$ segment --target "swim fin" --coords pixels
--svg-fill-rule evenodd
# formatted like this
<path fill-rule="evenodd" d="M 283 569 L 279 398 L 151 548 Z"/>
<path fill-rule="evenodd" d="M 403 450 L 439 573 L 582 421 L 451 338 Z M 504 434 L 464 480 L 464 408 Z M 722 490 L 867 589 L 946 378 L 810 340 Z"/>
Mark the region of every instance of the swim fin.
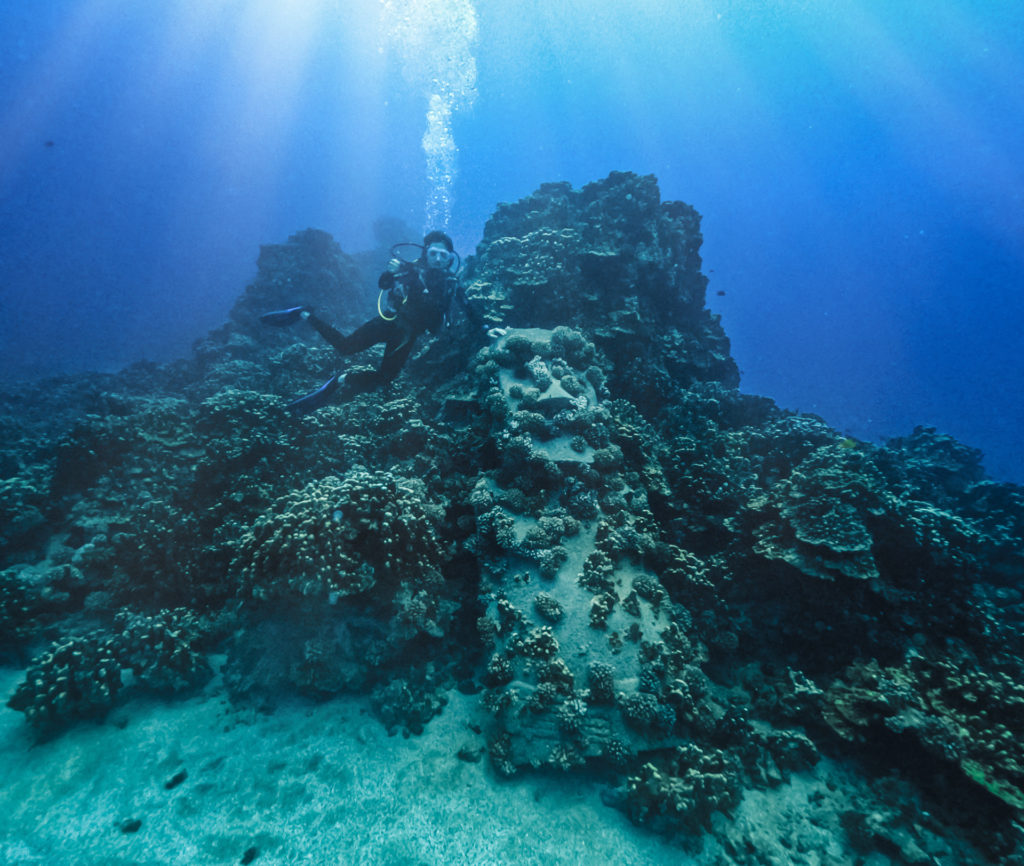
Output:
<path fill-rule="evenodd" d="M 317 390 L 293 401 L 286 406 L 286 410 L 294 415 L 299 416 L 311 413 L 325 406 L 330 400 L 339 386 L 339 378 L 336 374 Z"/>
<path fill-rule="evenodd" d="M 307 306 L 296 306 L 296 307 L 275 311 L 268 312 L 260 315 L 260 321 L 266 324 L 278 327 L 282 327 L 290 325 L 298 321 L 302 313 L 311 309 Z"/>

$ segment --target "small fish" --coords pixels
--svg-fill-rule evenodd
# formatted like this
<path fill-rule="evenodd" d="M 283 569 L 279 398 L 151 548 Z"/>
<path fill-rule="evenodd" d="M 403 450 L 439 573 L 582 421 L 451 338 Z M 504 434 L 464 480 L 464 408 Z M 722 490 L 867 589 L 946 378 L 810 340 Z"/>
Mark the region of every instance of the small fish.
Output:
<path fill-rule="evenodd" d="M 849 450 L 852 449 L 856 449 L 860 447 L 860 442 L 852 437 L 846 436 L 838 442 L 838 447 Z"/>

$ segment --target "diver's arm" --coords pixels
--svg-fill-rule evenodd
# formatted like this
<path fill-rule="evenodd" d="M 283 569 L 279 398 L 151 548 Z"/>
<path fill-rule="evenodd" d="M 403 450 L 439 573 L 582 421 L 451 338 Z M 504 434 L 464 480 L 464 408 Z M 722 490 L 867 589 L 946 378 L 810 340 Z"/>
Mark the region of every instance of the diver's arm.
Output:
<path fill-rule="evenodd" d="M 378 280 L 378 287 L 386 292 L 396 288 L 405 295 L 409 289 L 409 283 L 416 280 L 418 276 L 416 264 L 393 258 L 388 264 L 386 270 L 382 272 Z"/>
<path fill-rule="evenodd" d="M 388 305 L 393 310 L 397 310 L 411 295 L 415 294 L 414 287 L 418 276 L 414 268 L 407 263 L 399 263 L 393 268 L 391 264 L 378 278 L 378 286 L 382 293 L 382 297 L 386 295 Z"/>

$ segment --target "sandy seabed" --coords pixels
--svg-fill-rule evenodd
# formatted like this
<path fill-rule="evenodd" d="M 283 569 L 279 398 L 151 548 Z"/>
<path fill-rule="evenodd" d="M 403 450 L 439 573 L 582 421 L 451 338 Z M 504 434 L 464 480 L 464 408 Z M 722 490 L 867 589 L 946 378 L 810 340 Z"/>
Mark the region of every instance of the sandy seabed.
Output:
<path fill-rule="evenodd" d="M 135 701 L 115 711 L 103 724 L 81 724 L 49 742 L 35 744 L 22 715 L 5 707 L 0 713 L 0 864 L 74 864 L 78 866 L 168 866 L 172 864 L 424 864 L 683 864 L 697 862 L 675 845 L 631 825 L 621 813 L 601 803 L 599 787 L 574 777 L 526 777 L 509 781 L 497 778 L 485 759 L 475 764 L 458 758 L 459 749 L 483 744 L 468 724 L 470 699 L 453 691 L 446 708 L 419 737 L 389 736 L 361 698 L 343 698 L 320 704 L 290 704 L 270 714 L 234 709 L 216 684 L 202 695 L 181 702 Z M 5 697 L 12 693 L 24 672 L 7 670 L 0 681 Z"/>

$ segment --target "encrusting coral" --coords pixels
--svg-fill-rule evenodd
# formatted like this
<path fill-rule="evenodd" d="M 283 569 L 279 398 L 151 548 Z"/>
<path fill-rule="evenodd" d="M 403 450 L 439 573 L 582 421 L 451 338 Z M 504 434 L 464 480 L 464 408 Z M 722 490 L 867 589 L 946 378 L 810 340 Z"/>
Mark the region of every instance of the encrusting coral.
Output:
<path fill-rule="evenodd" d="M 815 450 L 769 491 L 747 503 L 753 513 L 773 508 L 772 520 L 757 519 L 753 549 L 767 558 L 784 561 L 811 576 L 829 580 L 837 578 L 869 579 L 879 577 L 872 551 L 874 540 L 868 527 L 872 518 L 883 514 L 882 479 L 865 454 L 835 445 L 827 445 Z"/>

